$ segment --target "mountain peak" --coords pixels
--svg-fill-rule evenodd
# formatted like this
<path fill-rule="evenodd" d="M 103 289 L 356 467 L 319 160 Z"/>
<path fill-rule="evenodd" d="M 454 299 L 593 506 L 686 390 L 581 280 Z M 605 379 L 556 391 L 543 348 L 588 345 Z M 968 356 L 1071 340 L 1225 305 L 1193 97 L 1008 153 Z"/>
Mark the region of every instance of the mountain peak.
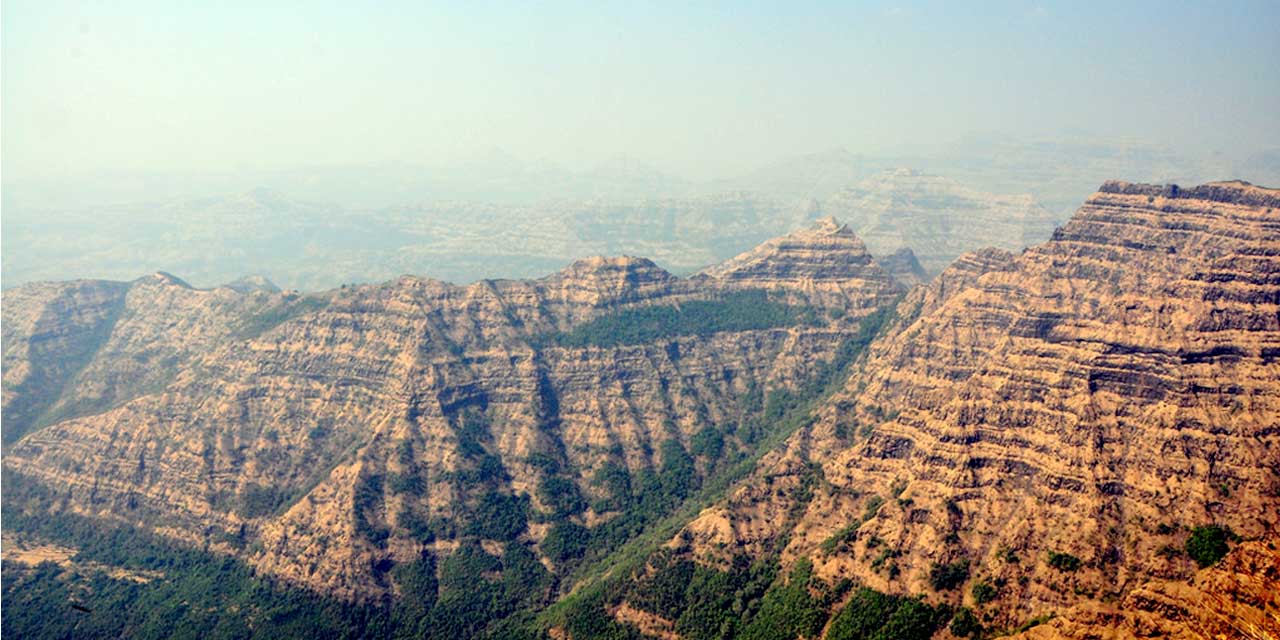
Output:
<path fill-rule="evenodd" d="M 601 304 L 611 301 L 624 301 L 642 297 L 648 292 L 664 289 L 677 280 L 676 277 L 649 259 L 631 256 L 595 256 L 575 261 L 560 271 L 541 280 L 545 285 L 562 291 L 565 298 L 593 304 Z"/>
<path fill-rule="evenodd" d="M 908 247 L 902 247 L 892 254 L 876 258 L 877 261 L 884 270 L 889 273 L 893 280 L 905 288 L 909 288 L 929 280 L 928 276 L 912 250 Z"/>
<path fill-rule="evenodd" d="M 845 225 L 830 216 L 818 220 L 811 226 L 768 241 L 727 261 L 703 270 L 700 275 L 748 287 L 797 289 L 848 297 L 850 290 L 858 290 L 872 298 L 879 294 L 898 289 L 892 278 L 873 260 L 863 241 Z"/>
<path fill-rule="evenodd" d="M 844 232 L 851 233 L 848 229 L 847 225 L 841 225 L 833 215 L 828 215 L 815 221 L 811 228 L 812 230 L 830 235 Z"/>
<path fill-rule="evenodd" d="M 559 273 L 568 276 L 578 276 L 602 273 L 622 271 L 637 273 L 649 273 L 664 279 L 672 276 L 654 262 L 646 258 L 626 255 L 620 256 L 593 256 L 577 260 L 573 262 Z"/>
<path fill-rule="evenodd" d="M 242 277 L 223 286 L 239 293 L 245 294 L 255 292 L 279 293 L 281 289 L 265 276 L 258 274 L 253 274 Z"/>
<path fill-rule="evenodd" d="M 1129 182 L 1118 180 L 1108 180 L 1098 188 L 1098 194 L 1136 195 L 1172 199 L 1186 199 L 1199 200 L 1256 207 L 1280 207 L 1280 190 L 1258 186 L 1242 180 L 1212 182 L 1188 188 L 1183 188 L 1176 184 L 1161 185 Z"/>
<path fill-rule="evenodd" d="M 168 286 L 177 286 L 182 288 L 191 289 L 191 285 L 177 276 L 164 271 L 157 271 L 152 274 L 140 278 L 136 281 L 140 284 L 154 284 Z"/>

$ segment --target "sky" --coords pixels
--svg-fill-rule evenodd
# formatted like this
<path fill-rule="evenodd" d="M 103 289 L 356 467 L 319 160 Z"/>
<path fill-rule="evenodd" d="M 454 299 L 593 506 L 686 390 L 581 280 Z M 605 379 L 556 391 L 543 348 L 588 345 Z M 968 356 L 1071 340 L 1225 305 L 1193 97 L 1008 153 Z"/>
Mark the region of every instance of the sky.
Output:
<path fill-rule="evenodd" d="M 0 161 L 6 182 L 117 171 L 196 171 L 369 163 L 443 163 L 494 149 L 581 169 L 621 153 L 692 179 L 716 178 L 781 157 L 837 147 L 870 152 L 928 148 L 981 132 L 1031 139 L 1069 132 L 1159 142 L 1189 153 L 1260 150 L 1280 146 L 1280 2 L 896 2 L 580 3 L 268 2 L 75 2 L 7 0 L 0 7 Z"/>

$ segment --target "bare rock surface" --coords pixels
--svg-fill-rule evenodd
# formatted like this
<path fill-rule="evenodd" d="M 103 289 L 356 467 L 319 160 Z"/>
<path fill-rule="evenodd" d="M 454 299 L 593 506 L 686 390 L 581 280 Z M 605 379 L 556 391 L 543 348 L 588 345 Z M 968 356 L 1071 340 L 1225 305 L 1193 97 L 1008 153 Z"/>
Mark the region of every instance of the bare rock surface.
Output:
<path fill-rule="evenodd" d="M 312 296 L 230 288 L 199 290 L 160 275 L 129 283 L 34 285 L 5 292 L 5 425 L 21 402 L 30 370 L 63 381 L 52 405 L 87 407 L 26 434 L 6 451 L 5 468 L 51 489 L 67 511 L 128 522 L 238 555 L 269 574 L 346 598 L 375 598 L 391 589 L 386 567 L 455 545 L 477 504 L 493 495 L 528 501 L 535 513 L 552 509 L 540 487 L 551 474 L 567 479 L 588 500 L 604 497 L 592 478 L 609 464 L 639 475 L 660 465 L 663 441 L 684 442 L 705 426 L 731 423 L 749 391 L 791 387 L 828 359 L 868 313 L 894 302 L 902 292 L 846 229 L 830 222 L 768 244 L 750 255 L 750 269 L 731 268 L 690 279 L 677 278 L 645 258 L 584 258 L 541 280 L 483 281 L 463 287 L 409 275 L 383 284 L 343 288 Z M 547 337 L 624 309 L 678 305 L 745 290 L 766 291 L 776 299 L 840 310 L 807 323 L 610 346 L 561 346 Z M 49 368 L 60 359 L 29 347 L 44 336 L 96 332 L 96 342 L 83 344 L 79 373 Z M 536 521 L 518 535 L 536 543 L 547 531 Z M 593 523 L 618 515 L 589 509 L 576 518 Z"/>
<path fill-rule="evenodd" d="M 996 249 L 969 254 L 900 303 L 897 328 L 871 347 L 870 359 L 809 427 L 798 432 L 723 504 L 703 512 L 683 533 L 700 561 L 723 567 L 733 554 L 781 551 L 784 564 L 809 557 L 818 575 L 832 582 L 848 577 L 881 591 L 976 607 L 1006 627 L 1087 602 L 1127 602 L 1153 581 L 1188 579 L 1195 566 L 1181 550 L 1191 528 L 1216 522 L 1249 540 L 1275 534 L 1280 516 L 1280 192 L 1239 182 L 1215 183 L 1189 189 L 1108 182 L 1047 242 L 1016 256 Z M 969 590 L 977 583 L 1000 585 L 993 603 L 975 604 Z M 935 575 L 944 566 L 964 567 L 961 582 L 940 587 Z M 805 503 L 794 489 L 807 481 L 814 489 Z"/>

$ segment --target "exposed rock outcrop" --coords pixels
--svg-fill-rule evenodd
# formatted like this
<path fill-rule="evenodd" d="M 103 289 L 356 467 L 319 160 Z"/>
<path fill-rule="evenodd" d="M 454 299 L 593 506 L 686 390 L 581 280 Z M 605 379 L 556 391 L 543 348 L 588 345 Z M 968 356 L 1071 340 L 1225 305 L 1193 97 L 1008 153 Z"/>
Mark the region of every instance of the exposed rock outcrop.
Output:
<path fill-rule="evenodd" d="M 877 258 L 877 262 L 888 272 L 895 282 L 907 289 L 929 281 L 928 275 L 920 264 L 913 251 L 906 246 L 889 255 Z"/>
<path fill-rule="evenodd" d="M 809 303 L 844 305 L 849 301 L 870 297 L 874 299 L 896 289 L 906 290 L 892 280 L 890 275 L 875 262 L 863 243 L 846 225 L 841 225 L 832 216 L 815 221 L 811 227 L 768 241 L 756 248 L 703 271 L 701 275 L 739 287 L 773 289 L 808 298 Z"/>
<path fill-rule="evenodd" d="M 295 297 L 272 294 L 245 295 L 230 289 L 196 290 L 171 274 L 160 272 L 130 282 L 84 281 L 32 284 L 4 291 L 4 351 L 4 431 L 6 444 L 33 428 L 71 417 L 95 413 L 164 387 L 181 368 L 228 339 L 239 336 L 252 325 L 292 307 Z"/>
<path fill-rule="evenodd" d="M 486 499 L 514 505 L 525 499 L 537 513 L 554 509 L 541 487 L 554 475 L 594 503 L 608 495 L 592 478 L 609 465 L 639 478 L 663 464 L 663 443 L 674 440 L 684 446 L 703 427 L 736 423 L 747 395 L 794 386 L 834 354 L 867 314 L 896 300 L 901 292 L 844 227 L 830 223 L 769 244 L 734 264 L 750 264 L 688 279 L 678 279 L 644 258 L 589 258 L 537 281 L 482 281 L 466 287 L 406 276 L 383 285 L 348 287 L 305 299 L 292 294 L 240 294 L 227 287 L 206 291 L 146 279 L 127 286 L 128 296 L 148 296 L 129 319 L 111 325 L 89 368 L 57 403 L 109 396 L 123 405 L 51 424 L 18 441 L 3 460 L 7 469 L 49 488 L 69 510 L 104 518 L 118 518 L 242 556 L 267 573 L 343 597 L 376 598 L 390 590 L 386 568 L 431 550 L 448 552 L 462 534 L 494 537 L 474 513 Z M 777 301 L 801 301 L 841 310 L 801 324 L 605 346 L 562 347 L 546 337 L 625 309 L 710 300 L 741 290 L 766 290 Z M 169 354 L 171 381 L 136 397 L 92 387 L 125 375 L 150 381 L 132 360 L 135 354 Z M 606 507 L 579 508 L 575 519 L 589 524 L 615 517 Z M 534 542 L 545 536 L 547 525 L 536 522 L 509 533 Z M 6 313 L 22 304 L 6 291 Z"/>
<path fill-rule="evenodd" d="M 1131 598 L 1148 581 L 1189 578 L 1194 564 L 1180 551 L 1189 527 L 1218 522 L 1248 539 L 1274 534 L 1280 524 L 1280 224 L 1276 192 L 1242 183 L 1218 183 L 1187 189 L 1111 182 L 1103 186 L 1052 239 L 1017 256 L 994 250 L 968 255 L 899 304 L 899 325 L 891 336 L 873 345 L 867 366 L 822 410 L 812 427 L 800 431 L 724 504 L 704 513 L 685 530 L 701 562 L 722 563 L 733 553 L 759 554 L 781 543 L 784 563 L 810 557 L 818 575 L 832 581 L 848 576 L 882 592 L 930 594 L 933 599 L 974 606 L 968 587 L 978 582 L 1001 585 L 989 611 L 997 623 L 1013 626 L 1031 617 L 1089 601 Z M 809 502 L 797 503 L 791 488 L 810 476 L 815 464 L 822 470 Z M 935 580 L 940 567 L 965 567 L 956 585 Z"/>
<path fill-rule="evenodd" d="M 1205 638 L 1226 638 L 1246 640 L 1270 640 L 1280 636 L 1280 555 L 1275 538 L 1243 543 L 1215 566 L 1200 570 L 1187 580 L 1152 580 L 1132 590 L 1117 604 L 1088 602 L 1071 608 L 1050 620 L 1014 637 L 1020 640 L 1055 640 L 1104 637 L 1124 640 L 1155 637 L 1194 640 Z"/>

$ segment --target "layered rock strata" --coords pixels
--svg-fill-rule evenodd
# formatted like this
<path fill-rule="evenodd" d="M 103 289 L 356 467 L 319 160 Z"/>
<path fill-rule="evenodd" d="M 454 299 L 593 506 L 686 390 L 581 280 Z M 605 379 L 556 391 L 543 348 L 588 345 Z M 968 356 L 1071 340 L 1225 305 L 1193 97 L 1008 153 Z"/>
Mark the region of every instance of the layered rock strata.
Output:
<path fill-rule="evenodd" d="M 886 593 L 928 594 L 931 600 L 976 607 L 996 625 L 1013 625 L 1087 601 L 1123 601 L 1151 581 L 1190 578 L 1195 565 L 1181 550 L 1192 528 L 1215 523 L 1249 540 L 1276 533 L 1280 515 L 1280 192 L 1233 181 L 1188 189 L 1108 182 L 1049 241 L 1017 255 L 995 250 L 969 254 L 900 303 L 896 329 L 871 347 L 869 361 L 839 394 L 723 504 L 705 512 L 682 533 L 700 561 L 726 567 L 733 554 L 779 552 L 785 565 L 809 557 L 818 575 L 832 582 L 848 577 Z M 992 602 L 976 602 L 970 588 L 979 583 L 997 587 Z"/>
<path fill-rule="evenodd" d="M 793 386 L 834 354 L 866 314 L 894 301 L 901 291 L 844 227 L 828 223 L 787 237 L 734 263 L 752 265 L 688 279 L 676 278 L 643 258 L 585 259 L 537 281 L 484 281 L 465 287 L 409 276 L 381 285 L 343 288 L 280 308 L 254 309 L 234 321 L 208 313 L 219 300 L 284 300 L 288 294 L 193 290 L 175 282 L 157 283 L 175 303 L 156 315 L 137 309 L 134 326 L 116 319 L 99 350 L 86 357 L 106 367 L 139 354 L 187 348 L 167 383 L 105 411 L 56 422 L 26 435 L 5 456 L 6 469 L 52 490 L 63 509 L 97 517 L 118 519 L 243 556 L 265 572 L 333 594 L 360 599 L 378 597 L 392 589 L 386 568 L 430 551 L 446 553 L 456 545 L 468 512 L 493 495 L 528 500 L 534 512 L 552 511 L 541 486 L 555 474 L 594 502 L 603 490 L 591 480 L 609 464 L 639 475 L 662 464 L 662 443 L 674 439 L 686 445 L 697 430 L 737 420 L 746 394 Z M 777 301 L 839 309 L 807 323 L 613 346 L 562 347 L 548 337 L 621 310 L 713 299 L 741 290 L 764 290 Z M 117 375 L 91 365 L 54 403 L 75 403 L 94 395 L 93 385 Z M 34 290 L 6 291 L 4 307 L 17 313 Z M 617 515 L 592 508 L 572 517 L 589 525 Z M 548 526 L 533 521 L 519 536 L 537 542 Z M 87 326 L 105 313 L 71 304 Z M 414 523 L 446 523 L 425 537 Z M 33 339 L 15 322 L 14 344 Z M 38 355 L 28 351 L 31 367 L 49 366 Z"/>

